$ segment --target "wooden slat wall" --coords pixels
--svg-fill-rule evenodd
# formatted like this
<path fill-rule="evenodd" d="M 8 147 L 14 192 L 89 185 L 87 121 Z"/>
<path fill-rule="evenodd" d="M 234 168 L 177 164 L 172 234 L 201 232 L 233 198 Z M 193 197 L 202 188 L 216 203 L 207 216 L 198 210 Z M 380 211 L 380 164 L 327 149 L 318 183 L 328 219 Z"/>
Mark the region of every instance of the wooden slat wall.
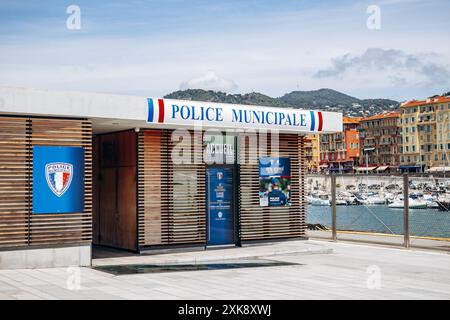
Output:
<path fill-rule="evenodd" d="M 0 174 L 1 178 L 0 187 L 0 247 L 32 245 L 52 245 L 82 243 L 90 243 L 92 235 L 92 129 L 90 121 L 77 120 L 0 117 L 0 133 L 2 140 L 0 144 Z M 32 145 L 44 145 L 81 146 L 85 151 L 85 212 L 65 214 L 31 214 L 32 194 Z M 10 196 L 8 201 L 4 196 L 9 192 Z M 13 191 L 11 186 L 15 186 Z"/>
<path fill-rule="evenodd" d="M 138 140 L 138 214 L 139 236 L 139 245 L 157 245 L 168 244 L 168 204 L 166 183 L 162 179 L 168 175 L 167 151 L 164 150 L 165 146 L 161 143 L 164 139 L 164 132 L 157 130 L 147 130 L 139 133 Z"/>
<path fill-rule="evenodd" d="M 31 192 L 29 180 L 30 178 L 30 159 L 29 136 L 29 120 L 22 118 L 0 117 L 0 248 L 14 246 L 28 246 L 29 226 L 28 228 L 30 207 L 29 197 Z"/>
<path fill-rule="evenodd" d="M 304 182 L 304 173 L 300 173 L 300 168 L 304 166 L 303 154 L 299 149 L 302 145 L 302 138 L 295 134 L 279 134 L 279 157 L 289 157 L 291 166 L 291 195 L 292 205 L 288 207 L 260 207 L 258 194 L 259 188 L 259 169 L 258 158 L 262 156 L 276 156 L 271 150 L 271 139 L 270 134 L 267 138 L 267 146 L 264 150 L 259 150 L 255 148 L 248 148 L 251 144 L 246 136 L 241 136 L 239 143 L 240 181 L 240 187 L 239 191 L 240 197 L 240 236 L 242 241 L 251 240 L 258 240 L 282 238 L 301 237 L 305 236 L 306 226 L 305 210 L 303 186 L 299 184 Z M 264 135 L 259 135 L 258 140 L 266 139 Z M 266 145 L 263 143 L 258 145 Z"/>
<path fill-rule="evenodd" d="M 142 130 L 139 134 L 138 191 L 139 247 L 187 243 L 205 243 L 205 220 L 206 214 L 205 187 L 205 166 L 203 162 L 195 164 L 173 164 L 171 159 L 172 149 L 177 142 L 171 142 L 171 130 Z M 291 162 L 291 189 L 292 205 L 288 207 L 259 207 L 259 171 L 258 160 L 259 156 L 272 156 L 270 137 L 260 136 L 255 139 L 267 139 L 266 150 L 257 150 L 255 140 L 249 142 L 244 135 L 239 138 L 240 183 L 239 190 L 240 224 L 240 240 L 258 240 L 282 238 L 306 237 L 306 210 L 304 189 L 305 175 L 305 162 L 303 148 L 303 137 L 295 134 L 279 134 L 279 157 L 289 157 Z M 191 150 L 192 154 L 202 154 L 200 148 L 202 144 L 200 140 L 195 143 Z M 188 190 L 196 190 L 195 194 L 191 192 L 186 193 L 185 185 L 191 186 Z"/>
<path fill-rule="evenodd" d="M 307 212 L 306 189 L 306 174 L 307 166 L 305 144 L 305 136 L 298 135 L 298 153 L 299 161 L 298 159 L 299 165 L 299 196 L 300 214 L 303 219 L 301 225 L 301 236 L 306 238 L 306 230 L 307 226 L 306 222 Z"/>
<path fill-rule="evenodd" d="M 139 134 L 138 191 L 139 245 L 142 247 L 160 245 L 196 243 L 204 243 L 206 238 L 205 177 L 205 167 L 203 162 L 184 164 L 173 164 L 172 159 L 172 152 L 174 145 L 183 146 L 177 141 L 172 141 L 172 130 L 143 130 Z M 202 136 L 198 137 L 193 134 L 191 136 L 194 143 L 190 145 L 192 157 L 202 152 Z M 187 140 L 185 146 L 189 146 Z"/>
<path fill-rule="evenodd" d="M 88 121 L 52 119 L 31 119 L 31 145 L 41 145 L 76 146 L 80 146 L 84 148 L 85 160 L 85 189 L 84 212 L 77 213 L 57 214 L 34 214 L 30 215 L 30 245 L 34 245 L 91 242 L 92 236 L 92 124 Z"/>
<path fill-rule="evenodd" d="M 196 135 L 191 131 L 192 144 L 189 140 L 181 142 L 177 141 L 172 141 L 171 136 L 168 137 L 170 154 L 172 158 L 172 151 L 175 145 L 179 148 L 180 147 L 190 148 L 191 160 L 189 164 L 175 164 L 170 161 L 171 167 L 169 174 L 169 182 L 168 186 L 170 206 L 169 207 L 169 240 L 171 244 L 194 243 L 205 243 L 206 239 L 206 178 L 205 165 L 203 161 L 203 138 L 202 134 Z M 195 164 L 194 155 L 202 155 Z"/>

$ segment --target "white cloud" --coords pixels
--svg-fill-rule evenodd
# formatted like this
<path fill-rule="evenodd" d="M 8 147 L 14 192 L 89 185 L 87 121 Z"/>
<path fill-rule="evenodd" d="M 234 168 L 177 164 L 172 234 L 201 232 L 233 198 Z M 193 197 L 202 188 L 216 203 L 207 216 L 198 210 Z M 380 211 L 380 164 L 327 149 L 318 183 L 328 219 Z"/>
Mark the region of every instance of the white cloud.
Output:
<path fill-rule="evenodd" d="M 314 76 L 319 79 L 333 79 L 361 85 L 367 84 L 371 86 L 376 85 L 380 85 L 427 86 L 450 85 L 450 68 L 437 53 L 408 53 L 402 50 L 375 48 L 370 48 L 361 54 L 346 54 L 333 59 L 330 67 L 317 71 Z"/>
<path fill-rule="evenodd" d="M 213 71 L 207 71 L 204 75 L 191 79 L 180 84 L 180 90 L 191 89 L 199 89 L 221 91 L 226 92 L 230 92 L 235 91 L 238 87 L 236 83 L 232 80 L 228 80 L 220 77 Z"/>

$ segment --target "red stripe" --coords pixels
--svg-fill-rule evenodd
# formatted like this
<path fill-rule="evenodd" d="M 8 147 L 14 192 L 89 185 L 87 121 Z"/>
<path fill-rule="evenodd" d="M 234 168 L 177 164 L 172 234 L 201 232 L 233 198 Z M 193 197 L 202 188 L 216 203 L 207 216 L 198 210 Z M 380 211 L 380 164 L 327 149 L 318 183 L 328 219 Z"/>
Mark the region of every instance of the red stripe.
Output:
<path fill-rule="evenodd" d="M 63 186 L 65 186 L 69 177 L 69 174 L 67 173 L 63 173 Z"/>
<path fill-rule="evenodd" d="M 162 99 L 158 99 L 159 110 L 159 114 L 158 121 L 160 123 L 164 122 L 164 100 Z"/>
<path fill-rule="evenodd" d="M 322 116 L 322 112 L 319 111 L 318 113 L 319 123 L 318 127 L 318 131 L 322 131 L 323 120 Z"/>

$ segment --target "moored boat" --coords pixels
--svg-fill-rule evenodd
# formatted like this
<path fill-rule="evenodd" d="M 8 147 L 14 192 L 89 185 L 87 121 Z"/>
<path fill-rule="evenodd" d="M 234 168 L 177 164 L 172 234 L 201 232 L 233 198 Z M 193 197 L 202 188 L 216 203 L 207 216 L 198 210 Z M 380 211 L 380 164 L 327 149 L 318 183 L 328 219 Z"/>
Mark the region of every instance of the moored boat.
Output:
<path fill-rule="evenodd" d="M 408 204 L 408 208 L 411 209 L 426 209 L 428 208 L 427 203 L 426 201 L 409 198 Z M 404 207 L 404 201 L 399 199 L 396 200 L 388 205 L 389 208 L 398 209 L 403 209 Z"/>

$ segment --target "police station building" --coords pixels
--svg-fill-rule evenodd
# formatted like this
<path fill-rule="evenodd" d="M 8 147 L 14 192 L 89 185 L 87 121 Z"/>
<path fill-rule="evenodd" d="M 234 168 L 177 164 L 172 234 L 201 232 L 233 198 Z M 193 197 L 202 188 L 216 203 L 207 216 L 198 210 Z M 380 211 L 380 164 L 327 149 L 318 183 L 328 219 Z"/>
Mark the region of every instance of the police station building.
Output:
<path fill-rule="evenodd" d="M 49 91 L 24 88 L 0 87 L 0 268 L 25 268 L 75 265 L 86 266 L 91 264 L 92 244 L 137 252 L 162 249 L 193 247 L 238 246 L 252 242 L 306 237 L 305 168 L 304 135 L 309 133 L 342 131 L 342 115 L 338 113 L 279 108 L 90 93 Z"/>

